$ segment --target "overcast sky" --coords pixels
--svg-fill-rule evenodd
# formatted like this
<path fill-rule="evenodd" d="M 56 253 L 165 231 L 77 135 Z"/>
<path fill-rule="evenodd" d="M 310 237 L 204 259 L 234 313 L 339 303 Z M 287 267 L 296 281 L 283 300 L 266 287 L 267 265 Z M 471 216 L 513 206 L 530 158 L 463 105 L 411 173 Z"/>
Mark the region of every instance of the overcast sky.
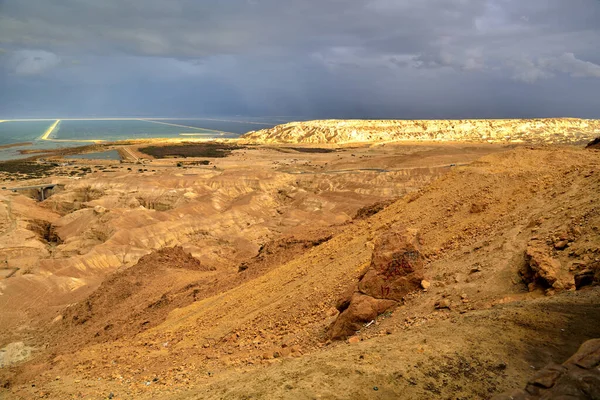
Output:
<path fill-rule="evenodd" d="M 600 0 L 87 0 L 0 0 L 0 118 L 19 116 L 120 116 L 287 115 L 314 118 L 462 118 L 570 116 L 600 119 Z"/>

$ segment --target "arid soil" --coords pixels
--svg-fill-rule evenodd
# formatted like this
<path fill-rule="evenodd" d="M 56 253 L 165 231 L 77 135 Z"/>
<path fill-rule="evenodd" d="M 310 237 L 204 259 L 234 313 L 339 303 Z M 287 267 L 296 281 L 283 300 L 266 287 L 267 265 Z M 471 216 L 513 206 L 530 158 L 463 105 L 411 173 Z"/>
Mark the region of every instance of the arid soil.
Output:
<path fill-rule="evenodd" d="M 519 389 L 506 393 L 494 396 L 491 400 L 533 400 L 554 398 L 559 399 L 595 399 L 600 397 L 600 339 L 592 339 L 584 343 L 575 354 L 562 364 L 552 363 L 537 372 L 528 382 L 524 390 Z"/>
<path fill-rule="evenodd" d="M 61 185 L 42 203 L 22 193 L 0 192 L 0 257 L 7 277 L 0 282 L 0 396 L 7 398 L 154 398 L 197 399 L 246 398 L 335 399 L 339 398 L 476 399 L 523 388 L 534 373 L 550 362 L 563 363 L 587 340 L 600 337 L 600 222 L 600 151 L 578 147 L 519 146 L 497 144 L 425 143 L 396 145 L 308 146 L 249 145 L 221 158 L 159 159 L 140 153 L 136 145 L 124 148 L 132 161 L 59 166 L 67 175 L 17 182 L 21 186 L 51 182 Z M 357 324 L 348 334 L 335 335 L 335 327 L 344 314 Z M 84 176 L 68 176 L 69 169 L 90 168 Z M 191 164 L 206 159 L 210 165 Z M 380 292 L 374 284 L 383 280 Z"/>

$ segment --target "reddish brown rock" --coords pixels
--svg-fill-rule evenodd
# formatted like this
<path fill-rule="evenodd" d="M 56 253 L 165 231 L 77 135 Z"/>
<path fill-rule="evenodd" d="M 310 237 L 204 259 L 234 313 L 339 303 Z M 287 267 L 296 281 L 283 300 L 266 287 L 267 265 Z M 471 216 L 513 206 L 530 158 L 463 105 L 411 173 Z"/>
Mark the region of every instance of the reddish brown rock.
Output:
<path fill-rule="evenodd" d="M 330 328 L 330 339 L 343 339 L 353 335 L 365 324 L 373 320 L 381 313 L 393 306 L 407 294 L 415 290 L 422 289 L 424 260 L 419 250 L 419 245 L 416 232 L 410 231 L 400 227 L 394 227 L 375 240 L 374 249 L 370 266 L 361 278 L 357 287 L 350 288 L 344 296 L 337 302 L 336 307 L 341 313 Z"/>
<path fill-rule="evenodd" d="M 396 304 L 396 302 L 391 300 L 381 300 L 359 293 L 355 293 L 348 306 L 339 316 L 330 328 L 330 339 L 344 339 L 353 335 L 364 326 L 364 324 L 374 320 L 377 316 Z"/>
<path fill-rule="evenodd" d="M 387 299 L 399 301 L 410 292 L 421 288 L 421 282 L 423 278 L 423 267 L 424 261 L 419 249 L 417 234 L 401 228 L 397 228 L 385 233 L 376 240 L 370 267 L 359 283 L 358 287 L 360 292 L 379 299 Z"/>
<path fill-rule="evenodd" d="M 338 300 L 336 303 L 335 307 L 340 313 L 347 309 L 349 306 L 352 299 L 352 298 L 357 291 L 358 293 L 358 289 L 357 285 L 354 285 L 354 286 L 347 289 Z"/>
<path fill-rule="evenodd" d="M 564 285 L 558 280 L 558 276 L 561 266 L 560 262 L 549 255 L 546 248 L 534 242 L 527 247 L 525 254 L 526 263 L 525 267 L 521 270 L 521 274 L 526 283 L 530 284 L 530 289 L 534 289 L 537 285 L 545 289 L 552 288 L 558 290 L 563 289 Z"/>

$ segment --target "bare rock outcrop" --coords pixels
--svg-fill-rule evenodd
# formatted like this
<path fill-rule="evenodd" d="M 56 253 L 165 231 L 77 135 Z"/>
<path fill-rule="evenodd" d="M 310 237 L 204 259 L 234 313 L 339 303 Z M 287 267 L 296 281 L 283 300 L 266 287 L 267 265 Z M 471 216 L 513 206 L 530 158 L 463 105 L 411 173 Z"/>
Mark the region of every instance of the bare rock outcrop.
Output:
<path fill-rule="evenodd" d="M 491 400 L 501 400 L 576 399 L 600 399 L 600 339 L 593 339 L 584 343 L 574 355 L 561 365 L 551 364 L 539 371 L 529 380 L 525 389 L 494 396 Z"/>
<path fill-rule="evenodd" d="M 530 291 L 540 288 L 547 290 L 558 291 L 571 288 L 574 285 L 573 276 L 564 270 L 559 260 L 553 257 L 550 253 L 550 248 L 538 241 L 534 240 L 529 243 L 525 252 L 525 264 L 520 272 L 524 280 L 528 285 Z"/>
<path fill-rule="evenodd" d="M 343 339 L 351 336 L 367 322 L 371 321 L 379 315 L 392 307 L 407 294 L 420 288 L 423 277 L 423 258 L 419 250 L 418 236 L 416 232 L 399 227 L 395 227 L 380 236 L 376 241 L 370 265 L 358 283 L 357 287 L 338 303 L 337 307 L 340 314 L 331 327 L 329 332 L 332 339 Z"/>
<path fill-rule="evenodd" d="M 419 250 L 417 232 L 397 228 L 385 233 L 376 240 L 370 267 L 360 281 L 358 287 L 360 292 L 375 298 L 399 301 L 408 293 L 419 288 L 423 279 L 423 258 Z"/>
<path fill-rule="evenodd" d="M 342 302 L 347 306 L 340 314 L 331 328 L 329 336 L 333 339 L 342 339 L 351 336 L 357 331 L 361 329 L 364 324 L 374 320 L 377 316 L 396 304 L 394 300 L 385 300 L 377 299 L 359 292 L 354 292 L 348 302 Z"/>
<path fill-rule="evenodd" d="M 542 246 L 535 243 L 528 246 L 525 253 L 526 265 L 522 272 L 531 289 L 538 285 L 547 288 L 552 287 L 556 289 L 561 289 L 562 287 L 558 280 L 557 275 L 560 269 L 560 262 L 548 255 L 546 249 Z"/>
<path fill-rule="evenodd" d="M 250 142 L 267 143 L 326 143 L 337 144 L 357 142 L 431 141 L 507 142 L 546 143 L 586 143 L 600 134 L 600 120 L 589 120 L 569 118 L 550 118 L 546 119 L 462 120 L 324 120 L 293 122 L 262 130 L 248 133 L 241 138 Z"/>

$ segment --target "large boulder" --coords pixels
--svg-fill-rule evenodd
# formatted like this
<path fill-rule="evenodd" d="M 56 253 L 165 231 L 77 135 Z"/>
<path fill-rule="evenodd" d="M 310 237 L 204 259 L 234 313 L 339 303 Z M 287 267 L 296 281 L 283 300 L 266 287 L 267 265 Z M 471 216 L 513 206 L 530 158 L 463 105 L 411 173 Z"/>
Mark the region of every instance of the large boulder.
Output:
<path fill-rule="evenodd" d="M 356 286 L 339 301 L 337 307 L 341 313 L 329 329 L 331 339 L 342 339 L 355 334 L 364 324 L 373 320 L 380 314 L 392 307 L 408 293 L 421 288 L 423 277 L 424 260 L 419 250 L 418 236 L 416 231 L 407 230 L 401 227 L 394 227 L 389 231 L 383 234 L 376 239 L 370 266 L 365 272 Z"/>
<path fill-rule="evenodd" d="M 537 288 L 541 288 L 546 290 L 557 291 L 568 289 L 574 286 L 574 280 L 572 275 L 562 267 L 560 261 L 551 255 L 551 249 L 547 246 L 535 240 L 530 242 L 525 251 L 525 266 L 520 270 L 521 275 L 531 291 Z"/>
<path fill-rule="evenodd" d="M 387 299 L 399 301 L 410 292 L 420 288 L 420 284 L 423 279 L 423 270 L 424 260 L 419 250 L 418 237 L 416 231 L 411 231 L 400 228 L 396 228 L 383 234 L 376 240 L 370 267 L 360 281 L 358 287 L 360 292 L 378 299 Z"/>
<path fill-rule="evenodd" d="M 374 320 L 377 316 L 396 304 L 396 302 L 391 300 L 381 300 L 359 293 L 354 293 L 349 302 L 342 303 L 348 307 L 343 309 L 338 317 L 330 329 L 330 337 L 333 339 L 344 339 L 355 334 L 355 332 L 361 329 L 364 324 Z"/>
<path fill-rule="evenodd" d="M 557 274 L 560 269 L 560 265 L 559 261 L 549 256 L 547 251 L 544 247 L 534 244 L 530 244 L 527 248 L 525 254 L 526 266 L 522 273 L 528 282 L 547 288 L 553 287 L 558 284 L 558 279 Z"/>

